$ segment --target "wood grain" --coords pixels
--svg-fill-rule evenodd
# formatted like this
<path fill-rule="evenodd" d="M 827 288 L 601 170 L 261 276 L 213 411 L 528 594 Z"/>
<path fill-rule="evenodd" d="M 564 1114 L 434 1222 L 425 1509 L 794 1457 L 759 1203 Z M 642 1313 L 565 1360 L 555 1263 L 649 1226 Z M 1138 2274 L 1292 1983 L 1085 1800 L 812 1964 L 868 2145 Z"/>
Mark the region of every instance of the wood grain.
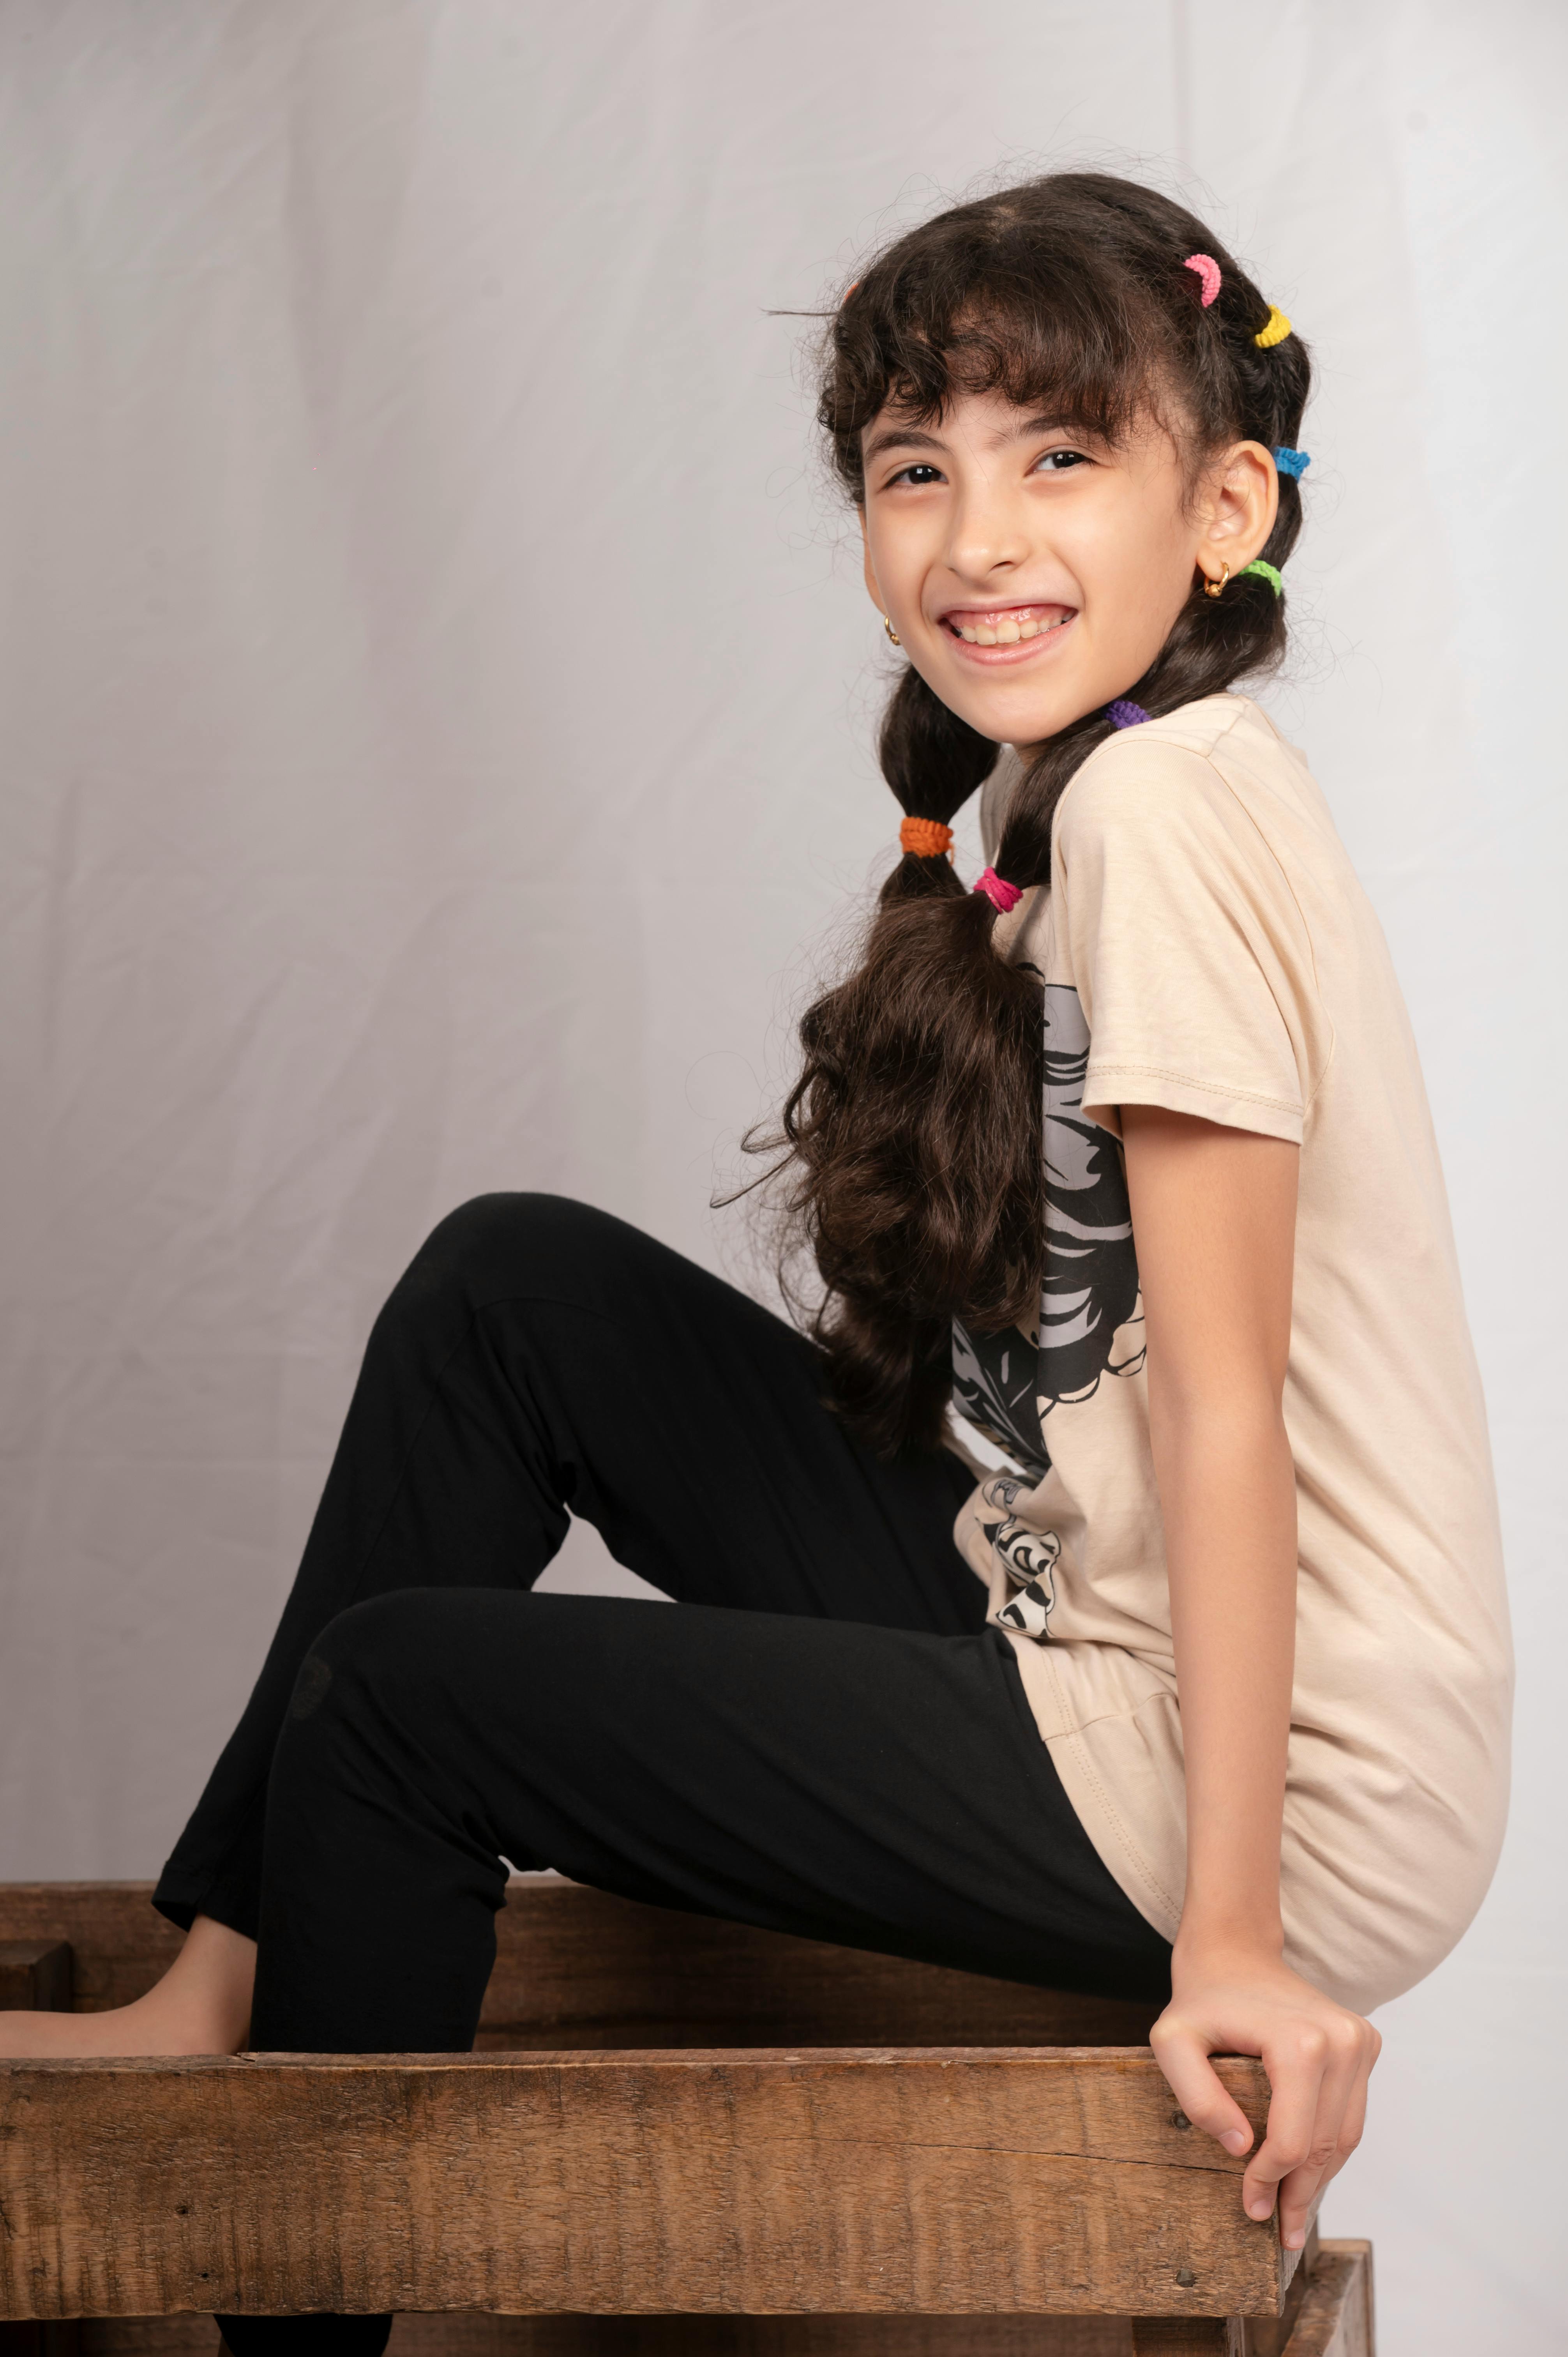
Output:
<path fill-rule="evenodd" d="M 93 2012 L 131 2001 L 150 1987 L 178 1954 L 184 1935 L 152 1910 L 150 1883 L 59 1883 L 0 1884 L 0 1942 L 66 1941 L 73 1954 L 73 2008 Z"/>
<path fill-rule="evenodd" d="M 1271 2313 L 1282 2308 L 1285 2268 L 1274 2231 L 1244 2219 L 1237 2195 L 1241 2165 L 1174 2122 L 1168 2092 L 1146 2050 L 898 2050 L 0 2063 L 0 2316 L 143 2315 L 215 2308 L 261 2313 L 318 2309 L 554 2311 Z M 1256 2062 L 1228 2061 L 1219 2072 L 1255 2125 L 1262 2120 L 1267 2085 Z"/>
<path fill-rule="evenodd" d="M 1375 2357 L 1375 2330 L 1371 2244 L 1364 2240 L 1331 2239 L 1323 2241 L 1292 2331 L 1283 2357 Z"/>
<path fill-rule="evenodd" d="M 1040 2315 L 788 2315 L 502 2316 L 479 2312 L 402 2315 L 394 2322 L 388 2357 L 1133 2357 L 1135 2329 L 1147 2346 L 1174 2329 L 1208 2333 L 1212 2346 L 1239 2348 L 1244 2357 L 1373 2357 L 1370 2245 L 1364 2242 L 1328 2242 L 1301 2283 L 1313 2298 L 1305 2318 L 1296 2300 L 1283 2319 L 1146 2319 Z M 142 2319 L 89 2319 L 79 2324 L 0 2326 L 2 2357 L 220 2357 L 220 2338 L 210 2316 L 188 2314 Z"/>
<path fill-rule="evenodd" d="M 1147 2002 L 1056 1992 L 636 1903 L 554 1878 L 517 1878 L 497 1923 L 497 1954 L 477 2043 L 483 2050 L 676 2048 L 770 2044 L 1119 2045 L 1144 2042 L 1157 2007 Z M 99 2010 L 144 1994 L 177 1954 L 182 1935 L 151 1910 L 149 1884 L 0 1884 L 0 1940 L 67 1939 L 76 1953 L 76 2009 Z"/>
<path fill-rule="evenodd" d="M 1211 2351 L 1219 2357 L 1374 2357 L 1370 2244 L 1363 2242 L 1319 2242 L 1314 2228 L 1282 2314 L 1277 2318 L 1233 2316 L 1225 2319 L 1139 2318 L 1129 2320 L 1135 2357 L 1183 2357 L 1183 2352 Z"/>
<path fill-rule="evenodd" d="M 61 1939 L 46 1937 L 30 1939 L 0 1939 L 0 2009 L 70 2011 L 72 2003 L 72 1953 L 69 1943 Z"/>
<path fill-rule="evenodd" d="M 480 2045 L 588 2047 L 806 2044 L 1079 2045 L 1144 2043 L 1158 2007 L 1151 2003 L 1057 1992 L 629 1901 L 559 1880 L 513 1883 L 498 1930 L 498 1955 L 484 2009 Z"/>
<path fill-rule="evenodd" d="M 220 2357 L 209 2308 L 402 2307 L 390 2357 L 1103 2357 L 1213 2348 L 1231 2357 L 1371 2357 L 1370 2246 L 1331 2243 L 1282 2298 L 1294 2263 L 1238 2212 L 1231 2164 L 1177 2121 L 1149 2055 L 1112 2050 L 1144 2040 L 1153 2007 L 1046 1991 L 645 1907 L 556 1879 L 522 1878 L 509 1887 L 479 2045 L 538 2054 L 527 2082 L 498 2088 L 491 2066 L 449 2058 L 327 2058 L 288 2062 L 0 2065 L 0 2315 L 39 2320 L 0 2323 L 0 2357 Z M 0 1885 L 0 2004 L 105 2007 L 143 1993 L 177 1953 L 181 1935 L 150 1909 L 150 1884 Z M 1256 2125 L 1266 2096 L 1256 2065 L 1223 2066 Z M 774 2313 L 730 2312 L 735 2287 L 768 2296 Z M 135 2316 L 137 2283 L 175 2312 Z M 377 2282 L 361 2245 L 391 2237 Z M 1272 2315 L 1242 2318 L 1262 2276 Z M 1103 2046 L 1090 2054 L 966 2050 Z M 117 2309 L 73 2322 L 107 2288 Z M 1138 2300 L 1192 2313 L 1127 2316 Z M 570 2292 L 581 2313 L 544 2313 Z"/>

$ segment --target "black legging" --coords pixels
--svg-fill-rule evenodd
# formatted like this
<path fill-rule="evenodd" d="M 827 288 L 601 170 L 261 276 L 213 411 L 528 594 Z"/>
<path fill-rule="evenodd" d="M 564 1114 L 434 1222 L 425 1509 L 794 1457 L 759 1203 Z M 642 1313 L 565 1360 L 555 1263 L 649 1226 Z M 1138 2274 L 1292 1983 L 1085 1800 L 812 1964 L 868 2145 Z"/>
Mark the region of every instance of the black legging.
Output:
<path fill-rule="evenodd" d="M 1037 1984 L 1163 1999 L 1169 1988 L 1169 1946 L 1122 1895 L 1080 1828 L 1035 1726 L 1009 1641 L 983 1620 L 985 1592 L 952 1545 L 951 1522 L 971 1477 L 948 1452 L 877 1461 L 822 1406 L 816 1354 L 789 1326 L 618 1220 L 556 1197 L 480 1198 L 437 1227 L 379 1317 L 298 1576 L 251 1701 L 161 1878 L 155 1903 L 182 1925 L 199 1911 L 260 1938 L 252 2044 L 260 2050 L 465 2050 L 477 2028 L 509 1859 L 648 1900 Z M 675 1597 L 676 1605 L 528 1593 L 567 1531 L 569 1510 L 596 1523 L 617 1558 Z"/>

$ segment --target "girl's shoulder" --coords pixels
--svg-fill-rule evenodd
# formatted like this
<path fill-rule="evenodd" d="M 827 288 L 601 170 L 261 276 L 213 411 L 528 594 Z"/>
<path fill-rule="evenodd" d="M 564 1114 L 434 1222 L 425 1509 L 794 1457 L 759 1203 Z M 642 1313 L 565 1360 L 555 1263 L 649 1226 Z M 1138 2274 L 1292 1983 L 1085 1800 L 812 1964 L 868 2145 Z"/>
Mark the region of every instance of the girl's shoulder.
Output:
<path fill-rule="evenodd" d="M 1168 714 L 1121 730 L 1094 748 L 1067 785 L 1058 802 L 1054 823 L 1055 845 L 1064 856 L 1133 835 L 1148 850 L 1156 843 L 1197 854 L 1205 842 L 1249 840 L 1278 857 L 1282 834 L 1328 824 L 1326 806 L 1299 750 L 1288 743 L 1262 707 L 1246 695 L 1224 693 L 1194 701 Z"/>
<path fill-rule="evenodd" d="M 1119 730 L 1092 749 L 1067 786 L 1059 807 L 1065 807 L 1069 796 L 1084 799 L 1084 786 L 1133 772 L 1156 776 L 1197 778 L 1196 763 L 1210 764 L 1221 776 L 1234 767 L 1276 766 L 1305 770 L 1303 755 L 1289 745 L 1264 710 L 1251 696 L 1224 691 L 1192 702 L 1171 712 Z"/>
<path fill-rule="evenodd" d="M 1223 693 L 1194 701 L 1167 715 L 1120 730 L 1092 749 L 1062 791 L 1052 823 L 1055 847 L 1132 831 L 1146 844 L 1161 833 L 1189 841 L 1218 825 L 1234 825 L 1243 810 L 1270 834 L 1269 811 L 1289 809 L 1295 823 L 1333 835 L 1326 806 L 1301 752 L 1287 741 L 1261 705 L 1246 695 Z M 980 819 L 985 857 L 994 861 L 1011 799 L 1027 770 L 1017 750 L 1006 746 L 982 791 Z"/>

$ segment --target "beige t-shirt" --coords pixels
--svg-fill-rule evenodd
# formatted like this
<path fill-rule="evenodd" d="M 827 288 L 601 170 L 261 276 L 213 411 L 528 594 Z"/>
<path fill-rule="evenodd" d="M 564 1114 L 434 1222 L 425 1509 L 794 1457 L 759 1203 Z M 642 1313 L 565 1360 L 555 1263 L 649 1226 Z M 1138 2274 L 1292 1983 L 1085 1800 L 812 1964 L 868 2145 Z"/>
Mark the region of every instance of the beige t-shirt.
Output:
<path fill-rule="evenodd" d="M 954 1335 L 954 1405 L 998 1441 L 1018 1471 L 984 1477 L 959 1516 L 957 1538 L 1015 1642 L 1028 1698 L 1069 1796 L 1114 1878 L 1161 1932 L 1175 1937 L 1186 1879 L 1183 1763 L 1162 1525 L 1149 1447 L 1136 1259 L 1119 1143 L 1119 1106 L 1153 1103 L 1301 1145 L 1294 1301 L 1284 1413 L 1298 1480 L 1299 1560 L 1296 1657 L 1282 1861 L 1287 1956 L 1316 1986 L 1364 2011 L 1430 1972 L 1471 1920 L 1495 1867 L 1507 1807 L 1511 1659 L 1485 1410 L 1463 1304 L 1446 1198 L 1412 1035 L 1380 930 L 1304 760 L 1250 698 L 1220 694 L 1121 733 L 1090 754 L 1058 806 L 1050 888 L 1032 890 L 997 930 L 998 947 L 1040 972 L 1046 1000 L 1047 1259 L 1039 1334 Z M 988 786 L 983 814 L 989 855 L 1019 765 L 1008 756 Z"/>

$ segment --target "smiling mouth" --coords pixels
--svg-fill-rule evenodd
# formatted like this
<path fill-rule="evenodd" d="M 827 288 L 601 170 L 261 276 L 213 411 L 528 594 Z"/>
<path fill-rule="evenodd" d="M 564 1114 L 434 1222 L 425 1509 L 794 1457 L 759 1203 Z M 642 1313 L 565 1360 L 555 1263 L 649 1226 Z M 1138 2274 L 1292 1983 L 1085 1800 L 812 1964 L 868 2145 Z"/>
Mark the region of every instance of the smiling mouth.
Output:
<path fill-rule="evenodd" d="M 955 609 L 942 617 L 942 627 L 952 635 L 972 645 L 986 646 L 1013 645 L 1042 636 L 1060 628 L 1073 618 L 1074 609 L 1052 605 L 1027 605 L 1004 609 Z"/>

